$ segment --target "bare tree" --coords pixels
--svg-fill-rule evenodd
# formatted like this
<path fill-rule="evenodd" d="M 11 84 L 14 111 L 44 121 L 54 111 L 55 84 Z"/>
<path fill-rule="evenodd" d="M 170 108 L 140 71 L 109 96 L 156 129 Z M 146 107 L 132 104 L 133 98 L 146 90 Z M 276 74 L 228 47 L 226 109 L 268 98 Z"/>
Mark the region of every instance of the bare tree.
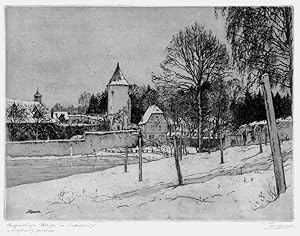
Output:
<path fill-rule="evenodd" d="M 198 117 L 199 121 L 198 126 L 198 144 L 199 150 L 201 149 L 202 131 L 202 117 L 201 96 L 203 83 L 222 78 L 226 76 L 229 62 L 229 56 L 225 44 L 220 43 L 218 39 L 209 31 L 205 30 L 203 26 L 196 23 L 190 27 L 186 27 L 184 30 L 180 30 L 178 34 L 174 35 L 169 45 L 166 50 L 167 54 L 166 58 L 160 65 L 162 73 L 158 75 L 153 74 L 152 79 L 155 84 L 159 87 L 164 87 L 170 90 L 188 90 L 193 87 L 197 92 L 198 112 L 199 112 Z"/>
<path fill-rule="evenodd" d="M 78 100 L 78 104 L 82 106 L 85 110 L 85 112 L 87 108 L 88 108 L 91 97 L 91 94 L 87 92 L 83 92 L 80 96 Z"/>
<path fill-rule="evenodd" d="M 272 86 L 279 88 L 288 90 L 292 95 L 293 81 L 292 83 L 293 71 L 293 36 L 292 31 L 293 13 L 291 7 L 230 7 L 221 9 L 224 16 L 226 16 L 226 31 L 227 37 L 232 47 L 232 56 L 239 72 L 249 74 L 250 84 L 255 84 L 262 74 L 267 73 L 269 74 Z"/>

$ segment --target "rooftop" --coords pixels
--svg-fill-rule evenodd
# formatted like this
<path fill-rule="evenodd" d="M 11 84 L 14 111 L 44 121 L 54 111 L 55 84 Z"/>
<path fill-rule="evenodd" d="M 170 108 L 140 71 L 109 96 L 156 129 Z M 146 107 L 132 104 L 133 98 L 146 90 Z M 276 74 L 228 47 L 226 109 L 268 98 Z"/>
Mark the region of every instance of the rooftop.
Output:
<path fill-rule="evenodd" d="M 55 119 L 59 119 L 62 114 L 64 117 L 64 119 L 69 120 L 69 115 L 67 111 L 57 111 L 53 112 L 53 118 Z"/>
<path fill-rule="evenodd" d="M 139 121 L 139 125 L 142 125 L 147 123 L 149 119 L 152 114 L 163 114 L 163 113 L 156 105 L 153 105 L 149 106 L 147 110 L 143 116 L 140 122 Z"/>
<path fill-rule="evenodd" d="M 37 120 L 35 116 L 36 111 L 40 112 L 43 117 L 43 121 L 46 122 L 50 122 L 50 115 L 48 114 L 48 110 L 43 105 L 38 102 L 34 101 L 17 99 L 7 98 L 6 101 L 6 107 L 7 111 L 6 116 L 6 122 L 16 122 L 15 118 L 9 116 L 11 110 L 14 103 L 18 110 L 21 109 L 23 110 L 21 117 L 17 118 L 19 123 L 35 123 Z"/>
<path fill-rule="evenodd" d="M 6 98 L 6 102 L 7 106 L 12 105 L 14 102 L 16 105 L 29 106 L 42 106 L 39 102 L 30 100 L 15 99 L 11 98 Z"/>

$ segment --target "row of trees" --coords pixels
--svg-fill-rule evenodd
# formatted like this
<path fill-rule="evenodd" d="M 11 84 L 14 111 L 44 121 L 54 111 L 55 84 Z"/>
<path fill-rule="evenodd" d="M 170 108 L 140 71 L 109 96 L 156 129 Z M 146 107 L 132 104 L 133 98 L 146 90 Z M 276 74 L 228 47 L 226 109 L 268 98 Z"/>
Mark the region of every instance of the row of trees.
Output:
<path fill-rule="evenodd" d="M 242 85 L 241 81 L 233 80 L 219 80 L 214 83 L 205 82 L 202 87 L 201 101 L 202 131 L 201 137 L 219 138 L 219 132 L 225 127 L 233 130 L 237 129 L 240 125 L 250 123 L 254 121 L 266 120 L 266 115 L 264 105 L 264 99 L 262 93 L 253 93 L 247 87 Z M 166 91 L 162 87 L 140 86 L 135 84 L 130 86 L 129 92 L 132 103 L 132 109 L 131 122 L 137 125 L 149 106 L 154 104 L 160 107 L 168 118 L 168 121 L 172 120 L 172 126 L 177 130 L 183 122 L 188 131 L 188 135 L 190 138 L 196 134 L 199 126 L 199 108 L 197 100 L 197 91 L 192 88 L 186 90 Z M 96 95 L 91 95 L 85 92 L 81 95 L 81 106 L 87 106 L 81 114 L 104 114 L 107 110 L 107 90 Z M 290 116 L 291 114 L 291 97 L 288 95 L 281 95 L 277 92 L 273 97 L 276 115 L 276 118 Z M 65 108 L 58 104 L 53 107 L 56 111 L 66 110 L 71 114 L 78 114 L 78 110 L 72 106 Z M 84 97 L 89 98 L 89 101 L 83 102 Z"/>
<path fill-rule="evenodd" d="M 247 89 L 243 99 L 237 102 L 233 100 L 230 105 L 230 110 L 233 117 L 233 124 L 234 128 L 236 128 L 243 124 L 248 124 L 255 121 L 265 120 L 267 119 L 266 115 L 264 102 L 264 98 L 261 92 L 257 94 L 251 94 Z M 291 104 L 291 100 L 290 96 L 286 95 L 280 95 L 277 92 L 273 97 L 274 106 L 276 118 L 285 118 L 292 115 Z"/>
<path fill-rule="evenodd" d="M 87 92 L 83 92 L 80 96 L 78 100 L 78 104 L 77 108 L 72 105 L 65 107 L 58 103 L 53 106 L 52 109 L 54 111 L 66 111 L 70 114 L 104 114 L 107 112 L 108 98 L 108 94 L 106 89 L 102 93 L 92 94 Z M 138 124 L 144 114 L 149 106 L 154 104 L 158 105 L 158 91 L 154 88 L 150 86 L 139 86 L 135 84 L 130 85 L 129 91 L 129 95 L 131 99 L 132 104 L 131 117 L 131 123 Z"/>
<path fill-rule="evenodd" d="M 107 112 L 107 101 L 108 97 L 107 90 L 105 90 L 101 93 L 93 94 L 87 93 L 89 92 L 84 92 L 79 96 L 78 103 L 79 104 L 76 108 L 74 105 L 67 106 L 65 107 L 60 104 L 61 103 L 56 103 L 51 109 L 51 110 L 56 111 L 66 111 L 70 114 L 103 114 Z"/>
<path fill-rule="evenodd" d="M 33 123 L 15 123 L 9 122 L 6 124 L 7 132 L 7 140 L 12 141 L 17 141 L 40 140 L 50 140 L 65 139 L 69 139 L 75 136 L 79 135 L 83 135 L 85 131 L 90 131 L 89 127 L 85 126 L 72 126 L 68 125 L 64 126 L 54 123 L 49 122 L 47 123 L 41 123 L 37 122 Z M 94 129 L 101 130 L 108 130 L 108 123 L 101 123 Z"/>

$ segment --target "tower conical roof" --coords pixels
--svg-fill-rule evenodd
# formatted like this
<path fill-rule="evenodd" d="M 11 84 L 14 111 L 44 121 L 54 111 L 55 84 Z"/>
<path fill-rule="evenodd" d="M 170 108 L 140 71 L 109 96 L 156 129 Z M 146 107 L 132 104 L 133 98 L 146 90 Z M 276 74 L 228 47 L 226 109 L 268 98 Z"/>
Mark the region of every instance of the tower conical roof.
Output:
<path fill-rule="evenodd" d="M 129 86 L 129 84 L 127 80 L 125 78 L 121 70 L 120 71 L 119 63 L 118 63 L 116 68 L 111 79 L 110 80 L 108 84 L 108 86 L 111 85 L 124 85 Z"/>

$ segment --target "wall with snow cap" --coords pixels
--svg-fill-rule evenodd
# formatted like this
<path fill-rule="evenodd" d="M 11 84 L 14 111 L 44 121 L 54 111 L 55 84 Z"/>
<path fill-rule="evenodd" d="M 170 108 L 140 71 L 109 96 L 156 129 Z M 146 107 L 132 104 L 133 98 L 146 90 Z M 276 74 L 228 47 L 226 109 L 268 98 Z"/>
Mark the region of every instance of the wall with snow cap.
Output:
<path fill-rule="evenodd" d="M 99 132 L 84 132 L 84 139 L 74 140 L 46 140 L 32 141 L 10 142 L 6 142 L 6 155 L 12 157 L 31 157 L 54 156 L 64 156 L 81 155 L 94 153 L 104 149 L 111 148 L 119 148 L 124 147 L 128 144 L 128 147 L 133 147 L 137 146 L 138 140 L 138 131 L 134 130 L 123 130 L 121 131 Z"/>
<path fill-rule="evenodd" d="M 254 145 L 259 144 L 258 136 L 253 134 L 252 128 L 253 128 L 257 125 L 261 125 L 262 130 L 261 135 L 261 140 L 264 145 L 265 142 L 269 143 L 269 139 L 268 130 L 266 122 L 254 122 L 246 126 L 245 127 L 246 134 L 246 138 L 245 141 L 241 131 L 238 135 L 228 135 L 225 137 L 224 144 L 224 148 L 230 147 L 233 146 Z M 292 140 L 293 138 L 293 124 L 291 119 L 278 119 L 277 121 L 276 119 L 278 132 L 279 140 L 281 141 Z"/>

